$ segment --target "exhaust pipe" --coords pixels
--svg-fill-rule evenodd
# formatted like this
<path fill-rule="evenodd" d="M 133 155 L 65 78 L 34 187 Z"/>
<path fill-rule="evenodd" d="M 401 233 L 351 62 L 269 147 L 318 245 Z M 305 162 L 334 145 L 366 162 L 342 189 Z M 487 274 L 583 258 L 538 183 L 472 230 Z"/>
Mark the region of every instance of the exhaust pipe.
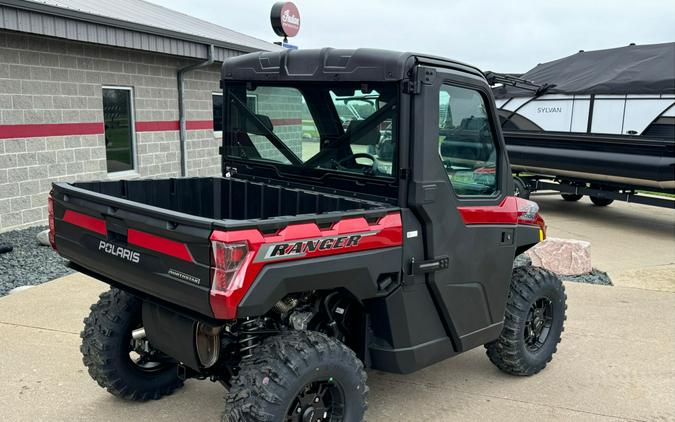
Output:
<path fill-rule="evenodd" d="M 145 339 L 146 337 L 145 327 L 141 327 L 132 331 L 132 339 L 137 340 Z"/>

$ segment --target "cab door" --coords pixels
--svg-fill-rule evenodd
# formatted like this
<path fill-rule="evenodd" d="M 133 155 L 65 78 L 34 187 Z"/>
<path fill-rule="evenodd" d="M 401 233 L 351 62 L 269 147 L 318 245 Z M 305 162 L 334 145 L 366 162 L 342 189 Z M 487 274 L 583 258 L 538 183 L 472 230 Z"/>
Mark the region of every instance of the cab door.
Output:
<path fill-rule="evenodd" d="M 507 198 L 513 191 L 510 170 L 491 92 L 482 75 L 437 67 L 419 66 L 417 70 L 420 95 L 414 95 L 411 157 L 412 179 L 409 188 L 409 205 L 418 217 L 423 227 L 426 262 L 411 264 L 411 272 L 423 275 L 447 330 L 458 352 L 492 341 L 500 335 L 515 251 L 515 223 L 505 222 Z"/>

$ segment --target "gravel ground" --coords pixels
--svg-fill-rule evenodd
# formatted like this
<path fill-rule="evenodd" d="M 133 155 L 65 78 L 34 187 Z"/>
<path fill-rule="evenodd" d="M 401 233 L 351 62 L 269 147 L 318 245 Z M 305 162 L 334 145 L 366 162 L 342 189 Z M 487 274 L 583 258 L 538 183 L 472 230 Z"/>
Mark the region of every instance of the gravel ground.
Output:
<path fill-rule="evenodd" d="M 584 283 L 603 285 L 613 285 L 611 280 L 607 273 L 594 268 L 591 273 L 573 276 L 560 276 L 561 280 L 568 281 Z"/>
<path fill-rule="evenodd" d="M 564 281 L 578 282 L 582 283 L 604 285 L 613 285 L 610 278 L 607 273 L 594 268 L 591 273 L 571 276 L 572 275 L 559 275 L 560 279 Z M 514 261 L 513 267 L 515 267 L 531 265 L 531 260 L 527 255 L 521 254 L 516 257 Z"/>
<path fill-rule="evenodd" d="M 32 227 L 26 229 L 0 233 L 0 243 L 8 243 L 14 247 L 12 252 L 0 254 L 0 296 L 4 296 L 13 288 L 26 285 L 37 285 L 74 272 L 64 265 L 68 262 L 60 257 L 50 246 L 42 246 L 37 242 L 36 237 L 39 232 L 48 227 Z"/>

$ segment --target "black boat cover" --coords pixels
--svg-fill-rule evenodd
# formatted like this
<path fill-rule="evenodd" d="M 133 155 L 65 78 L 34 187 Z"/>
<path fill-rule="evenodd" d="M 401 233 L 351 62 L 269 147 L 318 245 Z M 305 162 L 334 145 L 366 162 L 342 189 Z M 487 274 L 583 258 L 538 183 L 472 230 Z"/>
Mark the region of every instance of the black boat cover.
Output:
<path fill-rule="evenodd" d="M 538 65 L 520 77 L 539 85 L 554 85 L 544 90 L 544 94 L 611 94 L 615 95 L 634 94 L 675 94 L 675 42 L 669 43 L 646 45 L 635 45 L 603 50 L 581 52 L 567 57 Z M 532 91 L 509 86 L 501 86 L 493 89 L 495 98 L 529 97 L 534 95 Z"/>

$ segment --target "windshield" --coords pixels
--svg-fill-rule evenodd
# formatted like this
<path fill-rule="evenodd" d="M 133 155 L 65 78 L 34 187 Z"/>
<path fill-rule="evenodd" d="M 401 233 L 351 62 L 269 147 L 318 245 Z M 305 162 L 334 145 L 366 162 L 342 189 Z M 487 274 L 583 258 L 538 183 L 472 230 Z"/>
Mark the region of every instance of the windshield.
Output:
<path fill-rule="evenodd" d="M 347 173 L 370 177 L 392 178 L 397 148 L 395 132 L 396 122 L 396 86 L 379 84 L 339 85 L 326 85 L 314 84 L 276 86 L 228 83 L 224 91 L 224 120 L 223 135 L 226 157 L 273 164 L 281 170 L 288 169 L 299 171 L 308 169 Z"/>

